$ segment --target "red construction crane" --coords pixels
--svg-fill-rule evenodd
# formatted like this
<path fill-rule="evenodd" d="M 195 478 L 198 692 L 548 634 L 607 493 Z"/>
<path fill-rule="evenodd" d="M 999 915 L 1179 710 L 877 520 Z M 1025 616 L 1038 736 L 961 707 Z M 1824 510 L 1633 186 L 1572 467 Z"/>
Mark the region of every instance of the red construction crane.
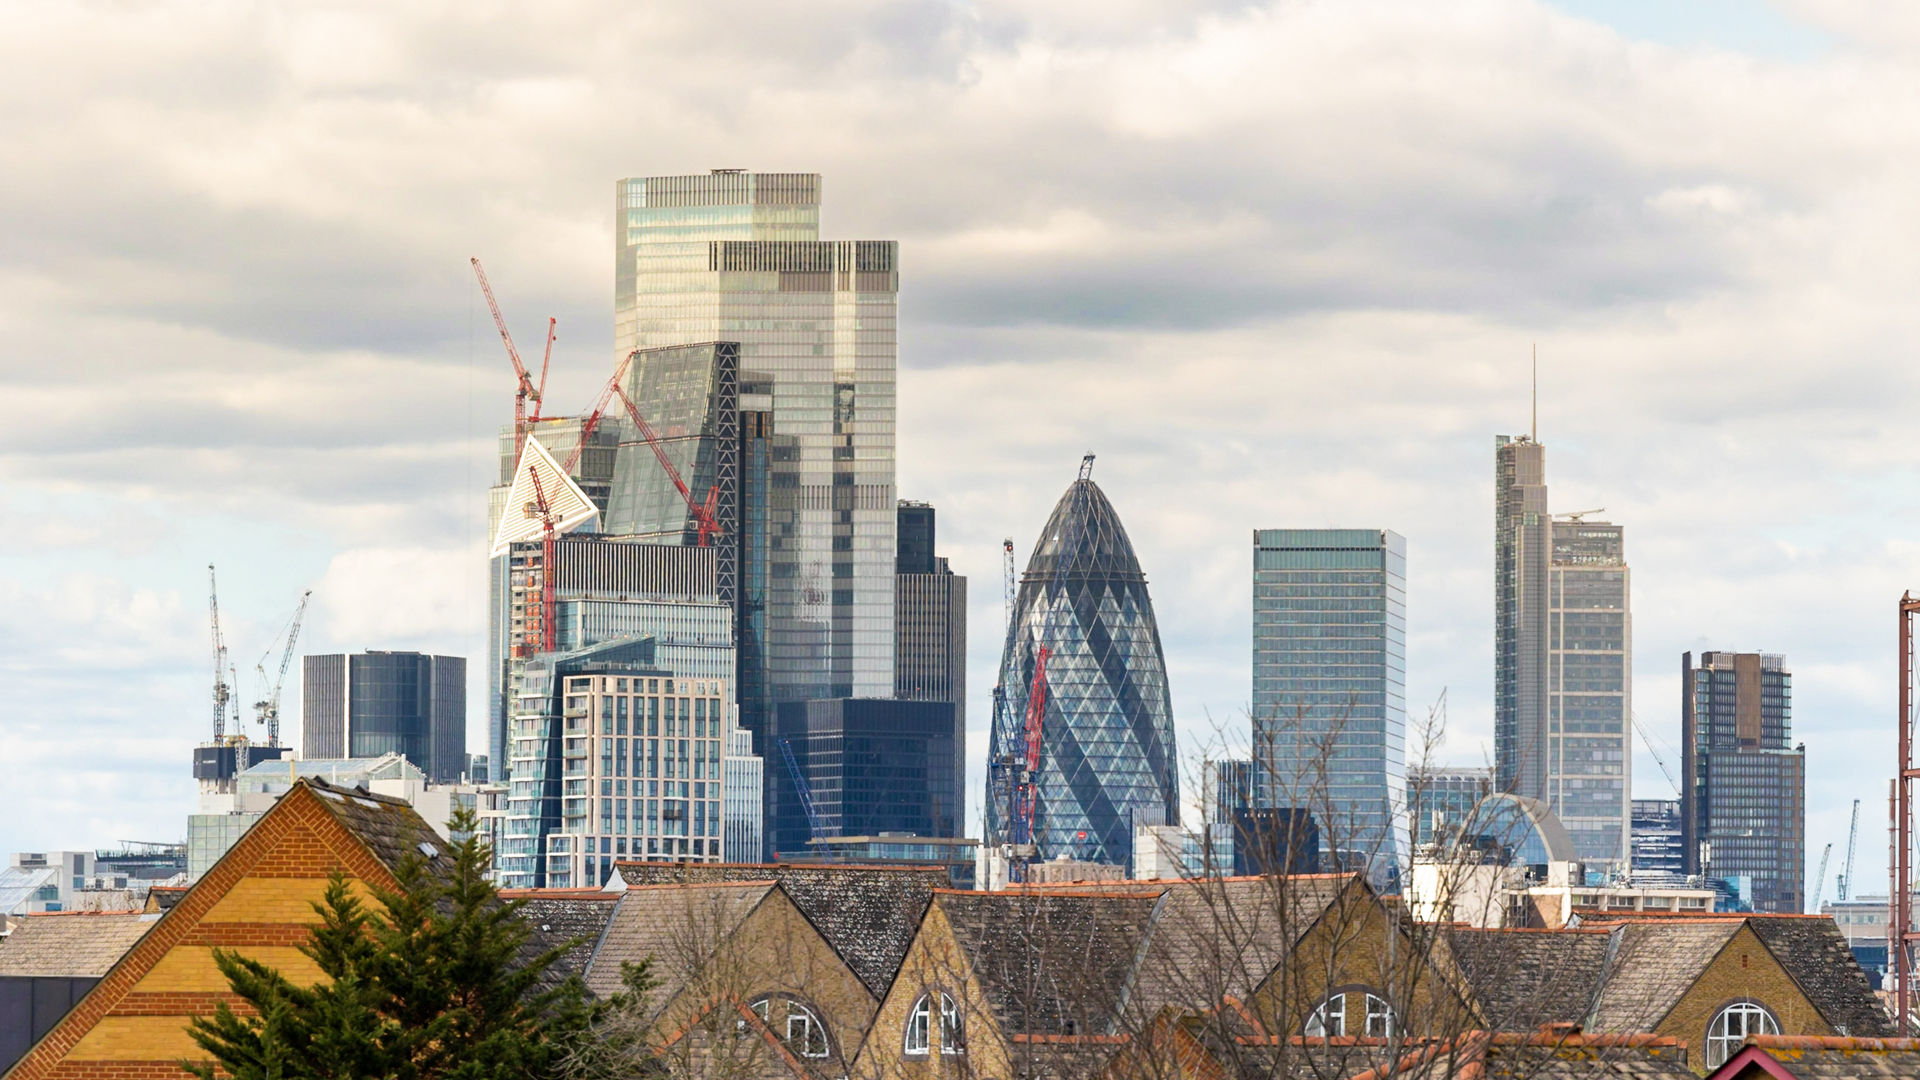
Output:
<path fill-rule="evenodd" d="M 1039 645 L 1035 655 L 1034 675 L 1027 702 L 1024 752 L 1016 782 L 1014 802 L 1013 843 L 1020 845 L 1034 845 L 1038 777 L 1041 764 L 1043 725 L 1047 704 L 1046 662 L 1050 653 L 1049 646 Z"/>
<path fill-rule="evenodd" d="M 715 515 L 718 496 L 717 484 L 709 489 L 704 504 L 696 501 L 680 473 L 667 456 L 657 435 L 622 387 L 618 385 L 617 381 L 610 383 L 613 393 L 620 398 L 630 418 L 646 440 L 660 464 L 695 517 L 698 531 L 697 544 L 706 547 L 713 535 L 724 531 Z"/>
<path fill-rule="evenodd" d="M 523 445 L 531 422 L 538 422 L 556 322 L 550 318 L 547 342 L 546 356 L 543 360 L 541 377 L 537 386 L 531 379 L 518 353 L 479 259 L 473 256 L 471 263 L 515 372 L 517 380 L 515 400 L 515 421 L 516 456 Z M 529 399 L 533 404 L 531 419 L 528 410 Z"/>

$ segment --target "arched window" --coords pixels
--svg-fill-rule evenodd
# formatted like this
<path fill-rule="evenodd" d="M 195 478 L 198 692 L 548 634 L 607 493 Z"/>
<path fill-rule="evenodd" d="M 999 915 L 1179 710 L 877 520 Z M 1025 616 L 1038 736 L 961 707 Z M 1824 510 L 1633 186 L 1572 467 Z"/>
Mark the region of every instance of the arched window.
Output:
<path fill-rule="evenodd" d="M 1715 1015 L 1709 1025 L 1707 1035 L 1707 1067 L 1711 1069 L 1723 1064 L 1739 1050 L 1749 1035 L 1773 1035 L 1781 1033 L 1777 1022 L 1770 1012 L 1760 1005 L 1749 1001 L 1739 1001 L 1726 1006 Z"/>
<path fill-rule="evenodd" d="M 831 1046 L 826 1027 L 812 1010 L 800 1001 L 782 996 L 767 996 L 754 1001 L 750 1007 L 782 1040 L 787 1049 L 802 1058 L 817 1059 L 830 1057 Z"/>
<path fill-rule="evenodd" d="M 939 1043 L 942 1054 L 964 1053 L 964 1041 L 962 1023 L 957 1003 L 948 994 L 930 992 L 921 996 L 914 1004 L 907 1021 L 904 1048 L 907 1054 L 928 1054 L 933 1035 L 935 998 L 938 1000 Z"/>
<path fill-rule="evenodd" d="M 1366 990 L 1341 990 L 1330 994 L 1309 1016 L 1302 1031 L 1308 1037 L 1340 1037 L 1353 1033 L 1375 1038 L 1389 1038 L 1395 1033 L 1395 1018 L 1391 1006 L 1383 997 Z M 1350 1032 L 1348 1020 L 1349 1012 L 1348 996 L 1356 998 L 1363 1008 L 1364 1024 L 1360 1032 Z"/>

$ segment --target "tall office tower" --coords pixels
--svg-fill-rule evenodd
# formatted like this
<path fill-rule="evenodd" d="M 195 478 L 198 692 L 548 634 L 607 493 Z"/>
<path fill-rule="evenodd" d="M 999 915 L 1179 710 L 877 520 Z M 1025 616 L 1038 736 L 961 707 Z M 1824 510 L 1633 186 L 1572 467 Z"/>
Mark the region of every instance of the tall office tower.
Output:
<path fill-rule="evenodd" d="M 1588 870 L 1626 869 L 1630 865 L 1631 735 L 1631 647 L 1630 576 L 1624 555 L 1623 527 L 1564 514 L 1549 525 L 1552 550 L 1548 609 L 1550 630 L 1547 801 L 1565 826 Z"/>
<path fill-rule="evenodd" d="M 1629 861 L 1631 658 L 1630 582 L 1621 527 L 1572 515 L 1558 522 L 1549 514 L 1543 446 L 1529 436 L 1496 438 L 1495 505 L 1495 780 L 1501 790 L 1547 802 L 1566 827 L 1589 870 L 1600 874 Z"/>
<path fill-rule="evenodd" d="M 957 751 L 950 703 L 885 699 L 835 699 L 780 704 L 774 722 L 777 762 L 772 766 L 771 805 L 767 818 L 770 844 L 779 859 L 819 853 L 794 775 L 796 769 L 805 780 L 825 837 L 877 837 L 889 833 L 939 838 L 959 837 L 964 813 L 962 788 L 955 785 Z"/>
<path fill-rule="evenodd" d="M 1633 799 L 1631 806 L 1632 875 L 1636 882 L 1676 881 L 1686 877 L 1685 840 L 1680 800 L 1652 799 Z"/>
<path fill-rule="evenodd" d="M 717 170 L 709 174 L 625 179 L 616 186 L 615 341 L 620 352 L 726 339 L 739 342 L 741 365 L 770 376 L 772 421 L 767 616 L 769 698 L 775 702 L 848 697 L 882 697 L 893 694 L 897 248 L 893 241 L 820 241 L 818 175 Z"/>
<path fill-rule="evenodd" d="M 1253 748 L 1264 807 L 1304 809 L 1315 815 L 1322 850 L 1340 867 L 1373 870 L 1378 881 L 1393 878 L 1410 853 L 1406 829 L 1406 651 L 1405 540 L 1392 531 L 1361 529 L 1267 529 L 1253 533 Z"/>
<path fill-rule="evenodd" d="M 466 660 L 461 657 L 370 650 L 360 654 L 319 654 L 303 657 L 302 706 L 302 756 L 308 758 L 376 758 L 388 753 L 401 753 L 433 783 L 458 782 L 466 763 Z"/>
<path fill-rule="evenodd" d="M 1749 896 L 1756 911 L 1797 914 L 1804 908 L 1805 813 L 1805 747 L 1791 746 L 1791 677 L 1781 656 L 1752 653 L 1704 652 L 1695 668 L 1691 652 L 1682 655 L 1682 833 L 1686 872 L 1724 880 L 1750 879 Z"/>
<path fill-rule="evenodd" d="M 1547 725 L 1548 663 L 1547 579 L 1551 556 L 1551 518 L 1548 510 L 1543 446 L 1527 436 L 1497 436 L 1496 441 L 1495 506 L 1495 717 L 1496 783 L 1500 790 L 1538 799 L 1546 799 L 1548 729 Z"/>
<path fill-rule="evenodd" d="M 953 705 L 955 790 L 965 790 L 965 735 L 967 578 L 952 573 L 946 558 L 935 555 L 935 510 L 929 504 L 905 501 L 899 503 L 895 627 L 895 697 L 904 700 L 944 701 Z"/>
<path fill-rule="evenodd" d="M 1175 732 L 1162 647 L 1144 573 L 1117 513 L 1091 477 L 1091 455 L 1046 522 L 1019 584 L 997 683 L 1004 688 L 1004 706 L 993 720 L 991 761 L 1007 761 L 1024 742 L 1024 719 L 1043 647 L 1045 700 L 1033 839 L 1043 860 L 1061 856 L 1107 864 L 1128 865 L 1135 825 L 1178 824 L 1180 816 Z M 996 766 L 987 782 L 987 847 L 1009 842 L 1006 772 Z"/>
<path fill-rule="evenodd" d="M 678 677 L 657 667 L 653 640 L 624 638 L 578 650 L 542 653 L 526 662 L 513 728 L 514 776 L 506 838 L 496 877 L 507 887 L 599 887 L 617 860 L 719 862 L 722 851 L 722 749 L 732 692 L 722 680 Z"/>

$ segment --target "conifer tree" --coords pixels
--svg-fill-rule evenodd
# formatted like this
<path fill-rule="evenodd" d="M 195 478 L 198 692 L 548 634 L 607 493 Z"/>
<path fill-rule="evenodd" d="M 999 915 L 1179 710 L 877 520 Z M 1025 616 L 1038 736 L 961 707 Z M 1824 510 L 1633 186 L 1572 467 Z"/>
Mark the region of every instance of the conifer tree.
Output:
<path fill-rule="evenodd" d="M 492 853 L 478 835 L 474 812 L 462 808 L 449 826 L 461 839 L 435 858 L 410 852 L 394 869 L 396 889 L 373 888 L 374 906 L 362 904 L 338 871 L 330 881 L 323 901 L 314 905 L 323 920 L 302 950 L 326 976 L 318 986 L 302 987 L 266 965 L 227 950 L 215 950 L 215 960 L 233 990 L 256 1014 L 242 1017 L 222 1003 L 211 1017 L 194 1019 L 189 1033 L 214 1061 L 185 1067 L 205 1080 L 224 1074 L 238 1080 L 503 1080 L 556 1075 L 567 1052 L 611 1003 L 589 1004 L 577 976 L 548 986 L 547 971 L 572 943 L 528 958 L 529 929 L 517 913 L 520 902 L 503 901 L 487 877 Z"/>

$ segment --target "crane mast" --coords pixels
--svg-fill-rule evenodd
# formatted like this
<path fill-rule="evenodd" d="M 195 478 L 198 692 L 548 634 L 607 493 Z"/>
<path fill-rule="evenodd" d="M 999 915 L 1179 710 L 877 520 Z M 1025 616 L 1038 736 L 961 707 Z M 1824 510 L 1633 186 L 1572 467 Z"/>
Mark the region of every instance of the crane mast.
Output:
<path fill-rule="evenodd" d="M 1860 799 L 1854 799 L 1852 808 L 1850 828 L 1845 862 L 1837 883 L 1837 900 L 1846 902 L 1852 890 L 1856 849 L 1857 843 L 1860 803 Z"/>
<path fill-rule="evenodd" d="M 306 589 L 300 598 L 286 634 L 286 641 L 275 680 L 268 687 L 267 697 L 255 703 L 256 723 L 265 724 L 267 731 L 267 747 L 280 746 L 280 722 L 279 707 L 285 680 L 303 623 L 304 616 L 312 591 Z M 256 666 L 264 685 L 266 678 L 264 666 L 266 654 Z M 269 645 L 267 656 L 273 651 Z"/>
<path fill-rule="evenodd" d="M 228 679 L 231 668 L 228 651 L 220 626 L 215 567 L 209 563 L 209 599 L 213 668 L 213 694 L 214 742 L 219 743 L 225 739 L 229 705 L 232 700 L 233 683 Z"/>

